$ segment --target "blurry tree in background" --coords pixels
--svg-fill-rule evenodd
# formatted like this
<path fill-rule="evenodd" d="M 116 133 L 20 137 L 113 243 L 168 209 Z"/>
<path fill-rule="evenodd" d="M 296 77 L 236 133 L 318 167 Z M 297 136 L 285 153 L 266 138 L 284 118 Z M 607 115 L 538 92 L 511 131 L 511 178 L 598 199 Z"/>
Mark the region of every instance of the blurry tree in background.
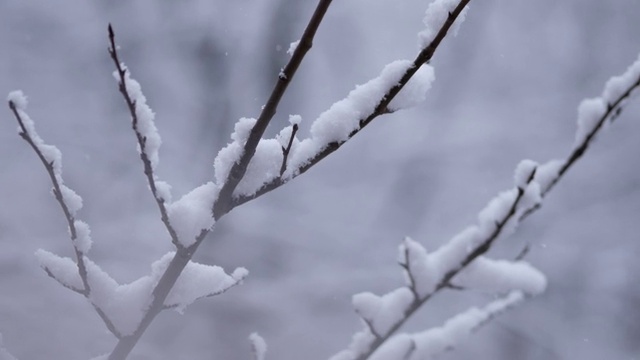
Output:
<path fill-rule="evenodd" d="M 257 329 L 268 341 L 272 358 L 298 359 L 312 352 L 327 357 L 340 348 L 357 328 L 356 316 L 349 317 L 348 299 L 355 289 L 384 293 L 398 284 L 394 263 L 397 240 L 409 233 L 433 250 L 467 224 L 494 193 L 510 186 L 509 170 L 521 158 L 549 159 L 565 153 L 573 135 L 574 105 L 582 98 L 598 94 L 608 76 L 618 73 L 637 56 L 638 4 L 620 0 L 605 5 L 597 1 L 529 4 L 475 3 L 458 38 L 448 37 L 433 62 L 438 77 L 425 105 L 380 120 L 310 175 L 225 217 L 199 251 L 196 261 L 231 268 L 244 264 L 252 271 L 245 286 L 212 301 L 193 305 L 180 320 L 168 314 L 159 317 L 132 354 L 131 359 L 238 357 L 248 333 Z M 124 131 L 122 99 L 115 93 L 102 41 L 105 22 L 113 20 L 121 36 L 122 57 L 142 84 L 163 135 L 162 164 L 158 172 L 180 195 L 215 176 L 210 165 L 239 117 L 257 113 L 287 57 L 288 45 L 300 34 L 313 5 L 288 0 L 228 2 L 85 4 L 77 1 L 71 9 L 39 1 L 27 4 L 12 0 L 0 4 L 1 42 L 7 45 L 9 57 L 0 61 L 0 79 L 8 79 L 7 89 L 24 88 L 32 101 L 29 111 L 46 141 L 59 145 L 65 155 L 65 180 L 86 199 L 81 217 L 91 224 L 96 241 L 91 257 L 122 284 L 148 273 L 148 265 L 170 249 L 131 149 L 131 132 Z M 530 260 L 550 275 L 549 292 L 472 340 L 470 346 L 448 356 L 455 359 L 478 351 L 494 359 L 629 356 L 637 353 L 638 320 L 628 313 L 637 305 L 638 291 L 633 287 L 640 194 L 640 175 L 637 169 L 637 123 L 622 120 L 613 127 L 567 183 L 517 237 L 495 250 L 495 255 L 513 258 L 525 244 L 531 244 Z M 111 336 L 104 334 L 86 304 L 49 284 L 36 270 L 31 254 L 38 247 L 71 257 L 52 204 L 45 203 L 46 180 L 33 175 L 33 155 L 18 151 L 12 124 L 4 120 L 0 134 L 2 155 L 0 234 L 3 296 L 0 300 L 0 327 L 7 347 L 20 358 L 82 358 L 113 345 Z M 334 3 L 305 62 L 265 136 L 270 138 L 287 125 L 287 113 L 300 113 L 305 120 L 312 119 L 395 58 L 411 58 L 425 3 L 416 0 L 399 4 L 394 1 Z M 456 300 L 433 298 L 430 310 L 405 326 L 409 333 L 437 325 L 468 306 L 487 301 L 486 294 L 467 291 Z M 312 121 L 302 121 L 300 133 L 306 138 Z M 513 50 L 525 42 L 534 44 L 524 50 Z M 638 105 L 630 103 L 628 113 L 637 113 Z"/>

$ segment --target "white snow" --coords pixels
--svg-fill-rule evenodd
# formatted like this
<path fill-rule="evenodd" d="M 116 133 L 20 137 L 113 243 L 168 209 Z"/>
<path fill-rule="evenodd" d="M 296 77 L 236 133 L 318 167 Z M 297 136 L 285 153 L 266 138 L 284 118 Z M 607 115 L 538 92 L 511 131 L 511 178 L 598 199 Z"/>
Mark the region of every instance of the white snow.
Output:
<path fill-rule="evenodd" d="M 610 104 L 614 103 L 624 92 L 640 79 L 640 54 L 637 60 L 626 70 L 624 74 L 610 78 L 607 82 L 604 90 L 602 94 L 604 101 Z"/>
<path fill-rule="evenodd" d="M 212 211 L 213 205 L 218 196 L 219 188 L 213 182 L 209 182 L 194 189 L 190 192 L 186 194 L 179 200 L 170 204 L 167 208 L 168 215 L 172 226 L 175 230 L 182 245 L 188 247 L 194 244 L 201 231 L 209 229 L 214 225 L 215 221 Z"/>
<path fill-rule="evenodd" d="M 159 150 L 161 143 L 161 138 L 156 127 L 154 122 L 155 114 L 147 104 L 147 100 L 142 91 L 141 85 L 137 81 L 130 77 L 130 71 L 123 65 L 125 69 L 125 84 L 127 92 L 131 98 L 135 103 L 135 111 L 137 118 L 137 128 L 140 134 L 146 139 L 145 144 L 145 152 L 151 163 L 152 168 L 155 169 L 159 161 Z M 114 71 L 113 75 L 119 83 L 120 78 L 118 71 Z M 141 150 L 138 145 L 139 153 Z"/>
<path fill-rule="evenodd" d="M 444 25 L 451 11 L 452 13 L 460 2 L 460 0 L 435 0 L 427 8 L 423 21 L 426 27 L 425 29 L 418 33 L 419 46 L 420 50 L 426 48 L 434 39 L 443 25 Z M 466 14 L 466 8 L 455 21 L 453 27 L 453 33 L 456 35 L 462 22 L 464 21 Z"/>
<path fill-rule="evenodd" d="M 172 199 L 171 190 L 171 185 L 164 181 L 155 180 L 155 184 L 157 192 L 157 196 L 161 199 L 166 203 L 171 203 Z"/>
<path fill-rule="evenodd" d="M 389 339 L 368 358 L 370 360 L 380 360 L 411 359 L 411 355 L 415 350 L 415 342 L 411 336 L 407 334 L 401 333 Z"/>
<path fill-rule="evenodd" d="M 298 46 L 300 42 L 300 40 L 296 40 L 298 41 L 291 42 L 289 47 L 287 51 L 287 54 L 291 56 L 293 55 Z"/>
<path fill-rule="evenodd" d="M 543 195 L 548 189 L 550 185 L 559 175 L 560 170 L 564 164 L 564 160 L 557 159 L 553 159 L 543 164 L 538 166 L 535 176 L 535 180 L 540 186 Z"/>
<path fill-rule="evenodd" d="M 251 341 L 252 351 L 254 356 L 254 360 L 264 360 L 266 355 L 267 347 L 266 341 L 257 333 L 252 333 L 249 337 L 250 343 Z"/>
<path fill-rule="evenodd" d="M 453 278 L 453 283 L 466 288 L 470 288 L 499 293 L 514 290 L 519 290 L 531 295 L 538 295 L 544 291 L 547 283 L 544 274 L 526 262 L 522 261 L 513 262 L 505 260 L 493 260 L 482 256 L 477 258 Z"/>
<path fill-rule="evenodd" d="M 76 193 L 65 185 L 61 184 L 60 187 L 62 197 L 70 212 L 72 216 L 75 216 L 77 212 L 82 208 L 83 204 L 82 198 Z M 58 179 L 59 182 L 62 179 Z"/>
<path fill-rule="evenodd" d="M 231 135 L 232 142 L 220 150 L 214 162 L 214 166 L 216 182 L 221 188 L 223 186 L 233 165 L 240 160 L 244 150 L 244 146 L 249 136 L 249 135 L 257 120 L 253 118 L 242 118 L 235 124 L 234 131 Z"/>
<path fill-rule="evenodd" d="M 239 268 L 234 271 L 232 275 L 227 275 L 221 267 L 202 264 L 190 261 L 180 275 L 176 283 L 165 300 L 164 304 L 175 308 L 175 310 L 182 314 L 186 307 L 198 299 L 204 297 L 217 295 L 238 284 L 248 275 L 248 271 L 243 268 Z M 173 256 L 173 252 L 167 255 Z"/>
<path fill-rule="evenodd" d="M 586 99 L 581 102 L 578 108 L 578 113 L 577 128 L 575 137 L 574 148 L 579 147 L 584 142 L 587 137 L 597 126 L 607 110 L 607 105 L 602 98 L 592 98 L 590 99 Z"/>
<path fill-rule="evenodd" d="M 390 89 L 398 84 L 405 72 L 413 65 L 411 61 L 405 60 L 397 60 L 385 66 L 380 75 L 364 84 L 356 86 L 345 98 L 335 103 L 315 120 L 311 126 L 311 137 L 300 142 L 295 151 L 291 151 L 290 162 L 285 177 L 295 176 L 300 167 L 305 165 L 310 159 L 333 142 L 341 143 L 349 139 L 350 133 L 360 128 L 360 120 L 364 119 L 373 113 L 376 107 Z M 423 98 L 425 92 L 429 87 L 434 78 L 433 69 L 429 67 L 420 68 L 414 81 L 409 86 L 407 93 L 403 95 L 404 89 L 398 94 L 398 100 L 391 103 L 389 110 L 395 111 L 405 107 L 414 105 Z"/>
<path fill-rule="evenodd" d="M 74 244 L 75 248 L 79 251 L 84 254 L 88 253 L 92 245 L 91 235 L 90 228 L 88 224 L 80 220 L 75 220 L 74 225 L 76 229 L 76 239 L 74 240 Z"/>
<path fill-rule="evenodd" d="M 469 336 L 476 329 L 491 318 L 521 302 L 524 298 L 523 294 L 517 291 L 509 294 L 507 297 L 496 300 L 490 303 L 482 309 L 472 308 L 451 318 L 441 327 L 430 329 L 412 336 L 416 346 L 411 359 L 429 359 L 445 351 L 454 347 Z"/>
<path fill-rule="evenodd" d="M 282 163 L 283 155 L 281 143 L 276 139 L 261 139 L 257 146 L 256 151 L 248 166 L 245 174 L 234 192 L 235 195 L 253 195 L 266 183 L 280 176 L 280 168 Z"/>
<path fill-rule="evenodd" d="M 399 262 L 408 266 L 409 275 L 405 273 L 407 286 L 413 286 L 415 291 L 422 297 L 433 292 L 438 283 L 442 274 L 442 270 L 436 268 L 434 263 L 424 247 L 417 242 L 407 236 L 404 241 L 399 247 Z M 414 284 L 411 283 L 409 276 L 413 277 Z"/>
<path fill-rule="evenodd" d="M 407 287 L 401 287 L 390 292 L 382 296 L 378 296 L 368 292 L 357 294 L 353 296 L 353 304 L 356 311 L 361 317 L 369 322 L 373 328 L 374 332 L 381 335 L 386 334 L 394 324 L 401 320 L 414 299 L 412 292 Z"/>
<path fill-rule="evenodd" d="M 425 101 L 427 92 L 431 88 L 432 84 L 435 80 L 435 73 L 434 69 L 431 65 L 423 64 L 398 94 L 391 102 L 388 107 L 390 111 L 395 111 L 408 108 L 413 107 Z"/>
<path fill-rule="evenodd" d="M 82 280 L 78 272 L 78 268 L 75 262 L 71 259 L 67 257 L 61 257 L 45 250 L 40 249 L 35 252 L 35 255 L 41 267 L 56 280 L 65 287 L 81 290 L 84 288 Z"/>
<path fill-rule="evenodd" d="M 516 187 L 521 189 L 525 189 L 531 176 L 536 169 L 538 165 L 535 161 L 529 160 L 522 160 L 517 166 L 514 175 L 514 182 Z"/>
<path fill-rule="evenodd" d="M 352 360 L 356 358 L 360 354 L 361 354 L 368 349 L 375 339 L 374 335 L 370 331 L 368 327 L 365 327 L 363 330 L 354 334 L 351 342 L 348 349 L 341 351 L 330 358 L 330 360 Z"/>
<path fill-rule="evenodd" d="M 301 115 L 295 114 L 293 115 L 289 115 L 289 123 L 292 125 L 300 125 L 302 119 Z"/>

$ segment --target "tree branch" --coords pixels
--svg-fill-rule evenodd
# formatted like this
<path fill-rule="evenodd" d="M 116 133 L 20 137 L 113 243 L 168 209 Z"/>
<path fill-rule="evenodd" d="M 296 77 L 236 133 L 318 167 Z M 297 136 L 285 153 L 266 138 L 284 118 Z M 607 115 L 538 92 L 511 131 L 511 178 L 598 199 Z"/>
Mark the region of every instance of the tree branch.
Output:
<path fill-rule="evenodd" d="M 243 149 L 243 153 L 238 162 L 233 165 L 225 182 L 213 207 L 214 216 L 218 219 L 236 206 L 233 200 L 233 193 L 235 189 L 244 176 L 251 160 L 254 155 L 259 142 L 266 129 L 276 112 L 281 99 L 286 91 L 298 68 L 302 62 L 307 52 L 311 49 L 316 32 L 320 25 L 332 0 L 320 0 L 307 26 L 299 43 L 290 60 L 280 74 L 270 96 L 249 136 Z"/>

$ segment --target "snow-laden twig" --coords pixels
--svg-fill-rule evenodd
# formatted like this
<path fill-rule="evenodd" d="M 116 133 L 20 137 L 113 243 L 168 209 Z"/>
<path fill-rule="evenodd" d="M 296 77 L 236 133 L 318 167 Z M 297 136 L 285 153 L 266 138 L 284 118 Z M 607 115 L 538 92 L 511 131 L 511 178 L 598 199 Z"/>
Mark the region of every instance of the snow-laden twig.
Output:
<path fill-rule="evenodd" d="M 452 287 L 473 288 L 502 292 L 512 289 L 516 290 L 500 304 L 490 304 L 489 308 L 495 310 L 494 315 L 481 317 L 478 326 L 487 322 L 495 315 L 513 306 L 527 296 L 540 294 L 546 288 L 546 279 L 542 273 L 521 260 L 528 251 L 528 246 L 518 255 L 515 262 L 488 259 L 483 256 L 498 238 L 515 231 L 517 224 L 541 206 L 542 199 L 562 177 L 566 170 L 580 158 L 608 119 L 611 121 L 621 114 L 623 102 L 640 86 L 640 57 L 623 75 L 609 79 L 601 97 L 584 101 L 579 108 L 578 127 L 573 151 L 565 161 L 555 160 L 539 165 L 529 160 L 522 161 L 516 169 L 514 178 L 515 188 L 494 198 L 479 215 L 479 224 L 466 229 L 430 255 L 419 243 L 407 238 L 400 248 L 400 264 L 405 271 L 406 288 L 400 288 L 381 296 L 365 293 L 354 296 L 354 304 L 366 327 L 355 335 L 348 349 L 337 354 L 332 360 L 390 359 L 394 358 L 411 359 L 429 358 L 433 352 L 421 352 L 419 343 L 415 338 L 405 334 L 391 337 L 420 307 L 439 291 Z M 460 338 L 452 339 L 449 335 L 434 343 L 434 339 L 424 343 L 440 352 L 451 348 Z M 405 296 L 397 297 L 399 293 L 410 294 L 412 298 L 409 302 Z M 432 329 L 425 333 L 442 333 Z"/>
<path fill-rule="evenodd" d="M 257 333 L 253 333 L 249 336 L 249 340 L 251 344 L 251 351 L 253 356 L 253 360 L 265 360 L 265 357 L 267 349 L 267 345 L 265 340 Z"/>
<path fill-rule="evenodd" d="M 320 161 L 340 148 L 344 143 L 357 134 L 377 117 L 411 105 L 413 101 L 408 100 L 426 91 L 423 85 L 429 84 L 427 73 L 423 72 L 425 80 L 416 82 L 417 89 L 413 89 L 415 93 L 407 96 L 403 99 L 394 100 L 423 66 L 429 62 L 449 30 L 459 25 L 462 19 L 458 19 L 467 7 L 470 0 L 437 0 L 428 8 L 432 10 L 424 19 L 439 22 L 426 24 L 431 31 L 431 35 L 421 35 L 421 43 L 426 43 L 412 62 L 397 62 L 393 68 L 393 81 L 387 80 L 388 87 L 379 93 L 371 92 L 373 98 L 366 99 L 368 104 L 363 107 L 368 111 L 355 111 L 356 118 L 351 117 L 346 124 L 335 120 L 334 124 L 347 127 L 334 139 L 322 137 L 325 141 L 317 140 L 308 142 L 305 147 L 301 149 L 304 153 L 298 154 L 299 158 L 295 167 L 290 166 L 287 171 L 290 176 L 278 177 L 265 184 L 257 191 L 251 194 L 235 194 L 232 205 L 234 207 L 252 200 L 281 186 L 292 179 L 304 173 Z M 354 113 L 354 109 L 362 109 L 352 107 L 351 102 L 334 103 L 334 114 L 344 115 L 345 111 Z M 358 90 L 362 85 L 350 94 L 359 97 L 363 89 Z M 366 85 L 380 86 L 374 80 Z M 384 71 L 378 79 L 384 77 Z"/>
<path fill-rule="evenodd" d="M 214 206 L 214 217 L 219 218 L 228 212 L 235 206 L 233 202 L 233 195 L 236 188 L 244 176 L 249 164 L 253 157 L 264 132 L 275 114 L 278 106 L 282 98 L 304 58 L 307 52 L 311 49 L 316 32 L 320 25 L 332 1 L 333 0 L 320 0 L 304 32 L 289 61 L 280 74 L 269 98 L 261 113 L 247 138 L 246 142 L 239 158 L 232 166 L 220 191 L 220 194 Z"/>
<path fill-rule="evenodd" d="M 178 248 L 182 247 L 179 236 L 170 220 L 165 203 L 171 202 L 170 185 L 165 182 L 158 180 L 154 171 L 159 162 L 159 148 L 161 144 L 161 139 L 154 122 L 155 114 L 147 104 L 146 99 L 138 82 L 130 77 L 130 73 L 127 67 L 119 60 L 118 47 L 115 42 L 115 34 L 110 23 L 108 27 L 109 41 L 108 51 L 116 68 L 114 76 L 118 82 L 118 88 L 125 101 L 131 117 L 132 128 L 135 134 L 138 145 L 138 150 L 148 184 L 160 212 L 162 221 L 170 236 L 173 244 Z"/>
<path fill-rule="evenodd" d="M 27 102 L 26 96 L 20 91 L 14 91 L 9 94 L 8 98 L 9 106 L 19 125 L 18 131 L 20 136 L 30 145 L 46 169 L 53 186 L 53 195 L 61 208 L 66 220 L 75 255 L 75 262 L 70 259 L 64 259 L 41 249 L 36 253 L 42 267 L 48 275 L 66 287 L 89 298 L 92 290 L 89 279 L 87 265 L 88 259 L 87 255 L 92 243 L 89 226 L 84 222 L 75 218 L 76 214 L 82 207 L 82 198 L 64 184 L 62 176 L 62 154 L 55 146 L 46 144 L 42 138 L 37 134 L 33 120 L 26 114 Z M 109 330 L 118 338 L 119 334 L 112 321 L 100 306 L 92 302 L 92 305 Z"/>

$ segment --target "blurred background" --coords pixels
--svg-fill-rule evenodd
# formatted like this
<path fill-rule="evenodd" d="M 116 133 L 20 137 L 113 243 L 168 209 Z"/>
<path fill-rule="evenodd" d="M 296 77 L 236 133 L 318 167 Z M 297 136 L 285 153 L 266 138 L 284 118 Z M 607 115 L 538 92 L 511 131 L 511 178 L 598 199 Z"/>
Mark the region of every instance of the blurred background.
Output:
<path fill-rule="evenodd" d="M 542 162 L 567 155 L 573 142 L 577 105 L 581 99 L 599 95 L 607 79 L 624 71 L 640 53 L 640 4 L 636 0 L 498 1 L 473 1 L 458 37 L 447 37 L 433 59 L 437 79 L 424 105 L 380 118 L 335 154 L 288 185 L 239 208 L 221 220 L 194 259 L 232 269 L 244 265 L 251 273 L 245 284 L 220 297 L 199 301 L 181 315 L 172 311 L 160 314 L 129 359 L 250 359 L 248 335 L 257 330 L 269 344 L 268 359 L 325 359 L 347 346 L 360 324 L 350 304 L 352 294 L 366 290 L 381 294 L 403 284 L 396 251 L 403 236 L 411 236 L 432 250 L 475 221 L 477 212 L 498 192 L 511 187 L 513 168 L 525 157 Z M 62 149 L 65 181 L 85 199 L 80 217 L 91 225 L 94 242 L 91 257 L 122 284 L 149 273 L 149 264 L 172 249 L 143 176 L 124 103 L 119 95 L 107 49 L 107 23 L 113 23 L 123 59 L 143 86 L 163 139 L 158 176 L 173 185 L 174 199 L 213 178 L 213 160 L 239 117 L 257 117 L 284 62 L 289 44 L 298 39 L 317 2 L 289 0 L 78 1 L 0 0 L 0 94 L 21 88 L 30 98 L 29 112 L 44 140 Z M 549 290 L 491 323 L 443 359 L 640 359 L 640 140 L 640 98 L 636 98 L 547 198 L 544 207 L 494 250 L 494 256 L 514 257 L 526 242 L 532 245 L 527 259 L 548 275 Z M 58 285 L 39 268 L 33 254 L 39 247 L 67 257 L 72 255 L 64 219 L 50 193 L 50 185 L 39 161 L 17 134 L 15 121 L 8 110 L 0 111 L 0 328 L 7 349 L 20 359 L 85 359 L 110 351 L 116 342 L 84 299 Z M 312 120 L 356 86 L 376 76 L 385 64 L 397 59 L 413 59 L 427 1 L 409 0 L 335 1 L 267 134 L 271 136 L 287 124 L 289 113 L 303 116 L 300 136 L 306 136 Z M 436 325 L 463 309 L 490 301 L 492 295 L 470 291 L 440 293 L 404 329 L 415 331 Z"/>

